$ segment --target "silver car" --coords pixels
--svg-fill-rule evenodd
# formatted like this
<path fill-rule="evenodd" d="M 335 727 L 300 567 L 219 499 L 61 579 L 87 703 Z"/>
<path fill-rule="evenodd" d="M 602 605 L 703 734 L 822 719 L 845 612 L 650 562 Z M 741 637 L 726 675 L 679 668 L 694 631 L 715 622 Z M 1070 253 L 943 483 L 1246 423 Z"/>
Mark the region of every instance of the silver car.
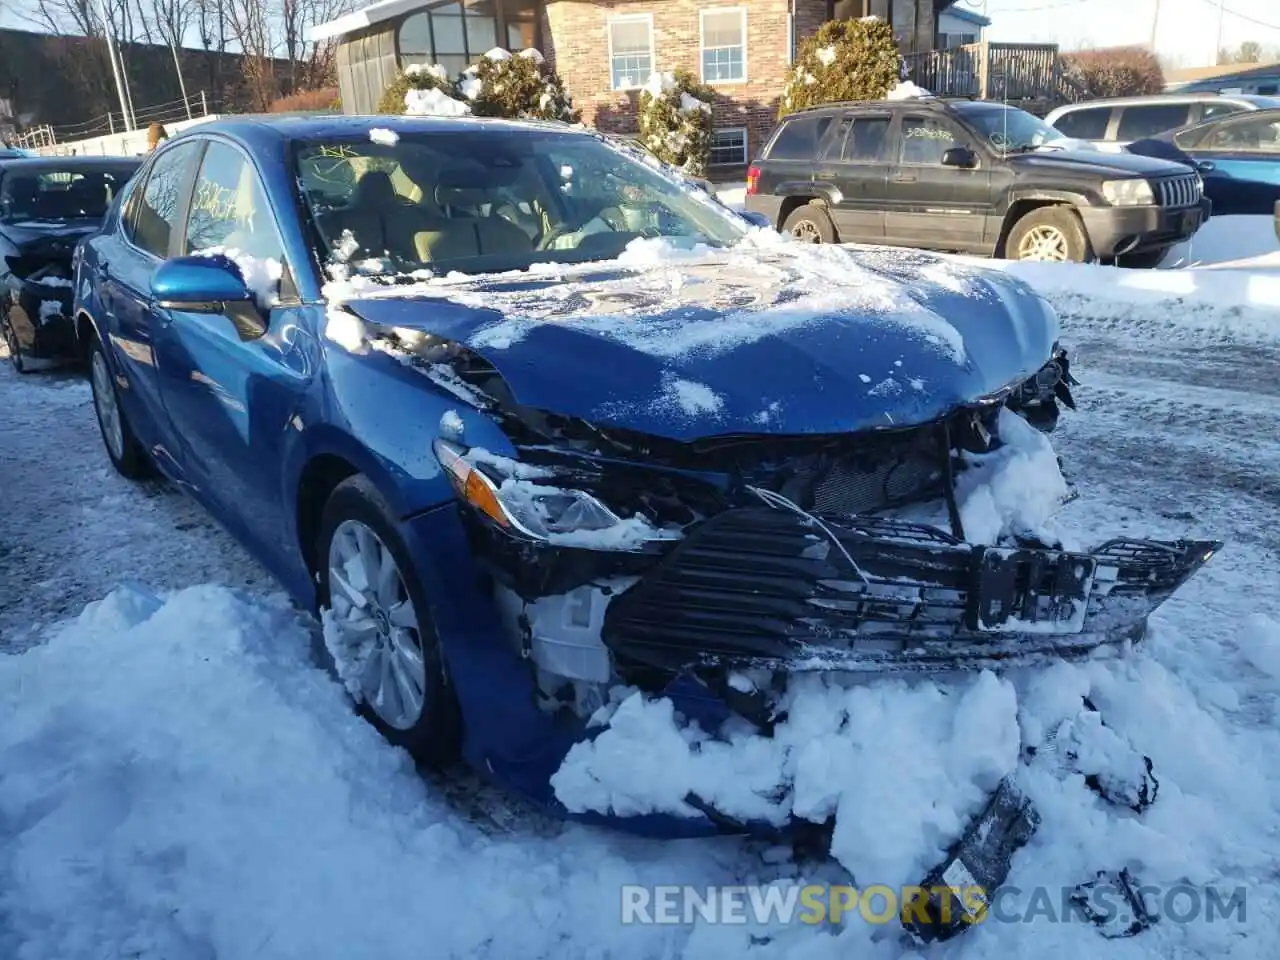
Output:
<path fill-rule="evenodd" d="M 1280 98 L 1255 95 L 1224 95 L 1213 93 L 1174 93 L 1135 97 L 1093 100 L 1058 107 L 1047 115 L 1046 122 L 1068 137 L 1091 142 L 1101 150 L 1121 151 L 1129 143 L 1197 122 L 1238 112 L 1280 107 Z"/>

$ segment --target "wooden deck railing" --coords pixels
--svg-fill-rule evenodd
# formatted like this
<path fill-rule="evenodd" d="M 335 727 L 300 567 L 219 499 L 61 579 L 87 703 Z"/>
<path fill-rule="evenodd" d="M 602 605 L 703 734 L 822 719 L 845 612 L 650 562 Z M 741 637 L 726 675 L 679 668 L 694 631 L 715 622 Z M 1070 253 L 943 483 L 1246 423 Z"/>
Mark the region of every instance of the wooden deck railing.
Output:
<path fill-rule="evenodd" d="M 965 96 L 986 99 L 1029 100 L 1053 100 L 1060 97 L 1063 87 L 1062 67 L 1056 44 L 976 43 L 948 49 L 906 54 L 906 63 L 913 82 L 939 96 Z"/>

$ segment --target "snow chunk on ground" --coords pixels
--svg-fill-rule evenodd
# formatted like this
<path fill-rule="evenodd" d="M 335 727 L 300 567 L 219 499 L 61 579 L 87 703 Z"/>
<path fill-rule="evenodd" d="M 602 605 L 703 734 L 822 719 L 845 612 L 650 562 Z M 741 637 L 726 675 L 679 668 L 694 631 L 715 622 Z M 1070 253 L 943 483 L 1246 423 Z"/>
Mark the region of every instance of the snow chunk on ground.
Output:
<path fill-rule="evenodd" d="M 399 136 L 395 131 L 384 128 L 374 128 L 370 130 L 370 140 L 375 143 L 382 145 L 393 146 L 397 144 L 399 140 Z"/>
<path fill-rule="evenodd" d="M 1050 542 L 1054 539 L 1046 525 L 1068 495 L 1068 488 L 1059 466 L 1057 456 L 1048 438 L 1014 413 L 1003 407 L 997 423 L 1003 445 L 993 453 L 967 456 L 970 467 L 957 477 L 957 497 L 966 538 L 970 543 L 993 544 L 1003 536 L 1017 534 L 1038 536 Z"/>
<path fill-rule="evenodd" d="M 1247 621 L 1242 651 L 1249 662 L 1273 680 L 1280 680 L 1280 622 L 1261 614 L 1255 614 Z"/>
<path fill-rule="evenodd" d="M 1020 739 L 1013 686 L 985 672 L 960 687 L 958 695 L 932 682 L 892 681 L 847 687 L 818 676 L 796 678 L 785 700 L 786 719 L 776 727 L 772 738 L 737 731 L 718 737 L 680 720 L 670 700 L 631 693 L 617 708 L 604 730 L 592 740 L 575 745 L 552 781 L 558 798 L 571 810 L 637 814 L 653 812 L 694 815 L 686 800 L 690 793 L 732 817 L 783 824 L 792 815 L 818 823 L 836 815 L 833 853 L 854 875 L 893 885 L 914 882 L 941 857 L 1002 778 L 1016 766 Z"/>
<path fill-rule="evenodd" d="M 411 88 L 405 95 L 406 115 L 421 116 L 463 117 L 471 115 L 471 107 L 467 104 L 450 97 L 437 88 L 424 90 Z"/>

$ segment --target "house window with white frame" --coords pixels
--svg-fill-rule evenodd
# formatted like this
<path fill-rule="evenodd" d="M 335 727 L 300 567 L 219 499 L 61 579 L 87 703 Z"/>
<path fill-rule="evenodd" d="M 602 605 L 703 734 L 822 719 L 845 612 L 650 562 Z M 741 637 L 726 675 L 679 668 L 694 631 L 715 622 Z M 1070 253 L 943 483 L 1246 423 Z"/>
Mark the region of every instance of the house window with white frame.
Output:
<path fill-rule="evenodd" d="M 747 128 L 726 128 L 716 130 L 711 134 L 709 165 L 714 166 L 740 166 L 748 163 L 747 150 Z"/>
<path fill-rule="evenodd" d="M 635 89 L 645 84 L 654 68 L 652 17 L 648 15 L 638 15 L 611 19 L 608 24 L 608 34 L 612 89 L 617 90 Z"/>
<path fill-rule="evenodd" d="M 703 81 L 710 83 L 739 82 L 746 80 L 746 7 L 721 9 L 710 9 L 701 11 L 701 60 Z"/>

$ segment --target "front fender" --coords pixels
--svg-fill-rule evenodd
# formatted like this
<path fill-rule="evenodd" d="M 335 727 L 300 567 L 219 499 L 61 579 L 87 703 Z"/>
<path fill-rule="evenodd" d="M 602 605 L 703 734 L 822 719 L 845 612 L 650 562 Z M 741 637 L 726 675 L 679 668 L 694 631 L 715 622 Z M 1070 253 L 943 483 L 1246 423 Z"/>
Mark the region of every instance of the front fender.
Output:
<path fill-rule="evenodd" d="M 298 438 L 289 447 L 284 475 L 287 492 L 296 491 L 308 462 L 321 455 L 336 456 L 348 462 L 376 485 L 401 519 L 453 500 L 454 492 L 434 453 L 433 442 L 440 434 L 441 418 L 451 412 L 462 423 L 465 442 L 505 456 L 514 456 L 513 446 L 490 417 L 445 392 L 418 370 L 381 351 L 369 349 L 354 353 L 329 342 L 322 343 L 324 383 L 320 408 L 293 425 Z"/>

